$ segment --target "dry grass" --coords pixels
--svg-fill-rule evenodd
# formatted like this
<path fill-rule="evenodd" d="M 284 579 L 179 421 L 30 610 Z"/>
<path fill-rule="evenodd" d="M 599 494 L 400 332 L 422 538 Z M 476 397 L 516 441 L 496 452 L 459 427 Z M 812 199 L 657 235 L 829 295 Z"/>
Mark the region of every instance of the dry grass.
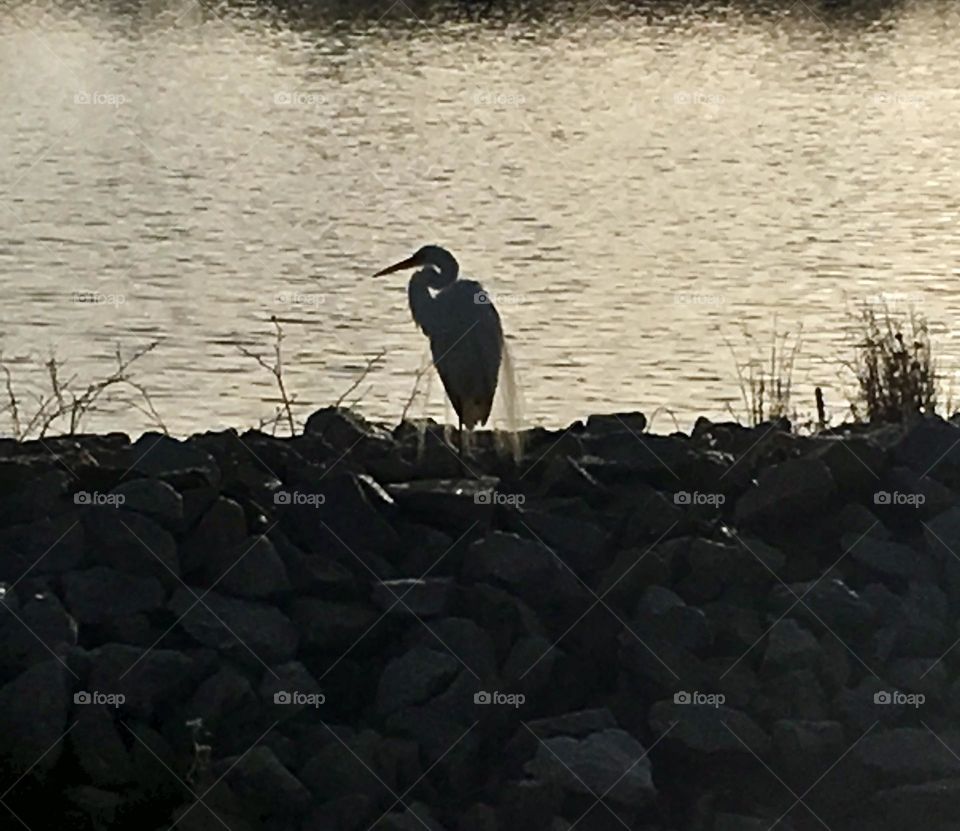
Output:
<path fill-rule="evenodd" d="M 761 348 L 754 337 L 744 328 L 744 335 L 750 355 L 742 360 L 728 339 L 727 345 L 733 355 L 738 383 L 748 424 L 752 427 L 769 420 L 781 418 L 795 418 L 796 414 L 791 401 L 795 361 L 802 344 L 800 329 L 795 336 L 789 332 L 780 333 L 775 319 L 770 345 Z M 737 414 L 731 410 L 732 415 L 739 421 Z"/>
<path fill-rule="evenodd" d="M 885 306 L 879 312 L 874 306 L 866 305 L 861 308 L 858 322 L 859 328 L 853 361 L 844 364 L 854 373 L 858 387 L 857 395 L 849 402 L 854 420 L 869 422 L 900 422 L 912 415 L 935 412 L 938 401 L 938 373 L 933 355 L 927 319 L 913 310 L 898 315 Z"/>
<path fill-rule="evenodd" d="M 166 428 L 146 388 L 132 377 L 131 368 L 141 358 L 155 349 L 159 342 L 154 341 L 125 358 L 118 344 L 114 356 L 116 367 L 101 379 L 83 384 L 76 373 L 64 377 L 65 363 L 52 356 L 42 363 L 43 388 L 29 396 L 17 392 L 9 365 L 0 357 L 0 370 L 4 377 L 3 394 L 7 402 L 0 408 L 0 416 L 6 416 L 11 435 L 18 440 L 44 438 L 53 430 L 65 435 L 74 435 L 81 431 L 85 422 L 90 415 L 104 412 L 107 404 L 124 404 L 138 410 L 149 418 L 152 424 L 166 434 Z"/>

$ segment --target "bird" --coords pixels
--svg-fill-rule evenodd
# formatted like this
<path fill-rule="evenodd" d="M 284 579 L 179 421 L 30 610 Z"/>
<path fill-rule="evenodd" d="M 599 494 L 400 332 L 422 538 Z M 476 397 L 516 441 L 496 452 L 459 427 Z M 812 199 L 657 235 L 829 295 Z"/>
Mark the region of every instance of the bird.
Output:
<path fill-rule="evenodd" d="M 429 340 L 432 360 L 458 418 L 459 456 L 464 456 L 464 428 L 471 430 L 478 424 L 484 426 L 489 418 L 497 388 L 500 368 L 504 350 L 504 338 L 500 317 L 488 294 L 478 281 L 460 278 L 459 263 L 452 253 L 439 245 L 425 245 L 408 258 L 377 272 L 373 277 L 381 277 L 403 270 L 419 267 L 408 283 L 408 301 L 413 320 Z"/>

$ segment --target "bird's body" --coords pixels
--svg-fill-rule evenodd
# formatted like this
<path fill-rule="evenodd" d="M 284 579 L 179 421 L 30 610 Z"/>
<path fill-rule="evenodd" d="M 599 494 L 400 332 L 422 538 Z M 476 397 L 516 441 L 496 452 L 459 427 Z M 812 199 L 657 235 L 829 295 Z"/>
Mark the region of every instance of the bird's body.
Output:
<path fill-rule="evenodd" d="M 499 315 L 482 286 L 474 280 L 459 279 L 459 265 L 451 253 L 437 246 L 424 246 L 412 257 L 379 272 L 377 276 L 404 268 L 424 266 L 412 276 L 408 286 L 409 305 L 414 320 L 430 341 L 432 359 L 463 429 L 485 424 L 489 418 L 495 396 L 503 353 L 503 334 Z"/>

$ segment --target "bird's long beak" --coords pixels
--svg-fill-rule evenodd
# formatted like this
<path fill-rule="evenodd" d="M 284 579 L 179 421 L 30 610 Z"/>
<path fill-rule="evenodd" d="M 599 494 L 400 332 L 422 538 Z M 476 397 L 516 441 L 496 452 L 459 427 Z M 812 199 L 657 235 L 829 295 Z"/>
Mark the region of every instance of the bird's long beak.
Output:
<path fill-rule="evenodd" d="M 411 268 L 417 265 L 414 257 L 409 257 L 409 258 L 390 266 L 380 271 L 373 275 L 375 277 L 381 277 L 393 273 L 397 271 Z"/>

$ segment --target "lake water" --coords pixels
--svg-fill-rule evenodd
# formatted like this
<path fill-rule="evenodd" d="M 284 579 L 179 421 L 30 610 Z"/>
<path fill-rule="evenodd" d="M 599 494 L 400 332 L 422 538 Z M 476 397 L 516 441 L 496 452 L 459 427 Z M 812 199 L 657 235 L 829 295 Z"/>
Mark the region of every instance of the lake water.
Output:
<path fill-rule="evenodd" d="M 960 209 L 960 6 L 940 0 L 881 3 L 712 3 L 423 5 L 416 3 L 323 4 L 323 9 L 155 0 L 96 3 L 4 2 L 0 7 L 0 264 L 5 282 L 0 345 L 25 417 L 48 382 L 44 362 L 54 353 L 79 387 L 109 374 L 118 342 L 125 354 L 160 340 L 135 370 L 171 432 L 253 424 L 274 410 L 274 381 L 239 346 L 272 359 L 272 314 L 283 320 L 286 386 L 297 395 L 299 417 L 340 397 L 375 353 L 387 353 L 353 395 L 371 416 L 395 422 L 407 402 L 427 345 L 408 317 L 404 274 L 375 282 L 368 275 L 431 241 L 455 251 L 465 273 L 483 282 L 500 307 L 530 423 L 559 425 L 596 411 L 661 409 L 653 429 L 688 428 L 697 415 L 743 411 L 730 345 L 742 360 L 765 353 L 775 330 L 802 338 L 794 373 L 796 407 L 810 412 L 814 385 L 823 385 L 833 415 L 843 415 L 850 314 L 864 301 L 915 307 L 932 321 L 943 371 L 952 378 L 960 353 L 953 322 L 960 311 L 957 220 Z M 115 405 L 88 425 L 138 431 L 150 420 L 131 407 Z M 414 403 L 413 412 L 445 416 L 440 384 L 433 382 L 430 404 Z"/>

